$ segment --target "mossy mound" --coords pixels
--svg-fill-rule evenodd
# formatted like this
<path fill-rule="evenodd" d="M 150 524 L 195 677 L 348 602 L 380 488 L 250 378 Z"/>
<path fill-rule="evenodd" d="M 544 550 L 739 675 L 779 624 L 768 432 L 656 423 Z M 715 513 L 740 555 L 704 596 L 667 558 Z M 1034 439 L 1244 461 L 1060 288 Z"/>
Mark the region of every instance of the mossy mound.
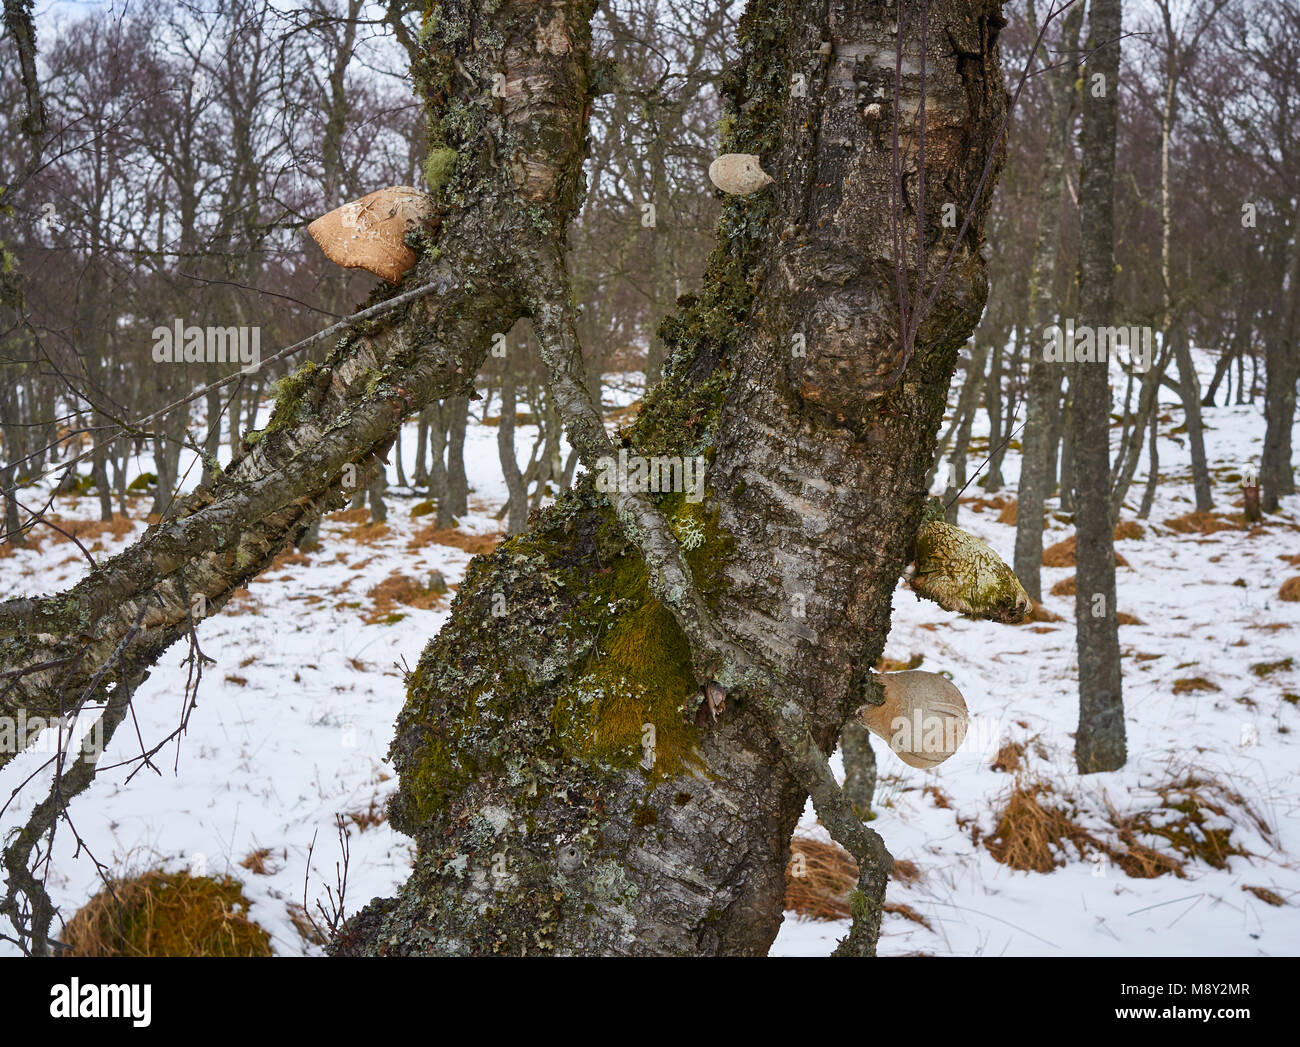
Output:
<path fill-rule="evenodd" d="M 186 872 L 169 873 L 153 870 L 134 878 L 116 880 L 91 899 L 67 924 L 62 939 L 70 948 L 63 955 L 78 957 L 200 957 L 204 956 L 237 957 L 272 956 L 269 934 L 246 915 L 249 903 L 234 879 L 193 876 Z"/>

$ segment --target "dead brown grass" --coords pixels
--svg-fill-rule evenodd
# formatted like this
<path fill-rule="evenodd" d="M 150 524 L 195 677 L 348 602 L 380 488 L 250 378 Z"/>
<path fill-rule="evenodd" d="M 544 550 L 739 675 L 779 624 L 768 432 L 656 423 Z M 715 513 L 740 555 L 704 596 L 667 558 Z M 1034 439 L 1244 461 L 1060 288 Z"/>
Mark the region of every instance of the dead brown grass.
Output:
<path fill-rule="evenodd" d="M 1051 595 L 1060 597 L 1076 595 L 1077 587 L 1075 576 L 1071 576 L 1060 581 L 1053 585 L 1050 591 Z"/>
<path fill-rule="evenodd" d="M 1122 814 L 1104 797 L 1104 821 L 1109 828 L 1102 839 L 1081 825 L 1076 800 L 1062 795 L 1047 781 L 1020 775 L 1004 796 L 994 832 L 982 841 L 994 859 L 1012 868 L 1048 873 L 1075 854 L 1081 859 L 1093 854 L 1103 855 L 1129 877 L 1148 879 L 1164 875 L 1185 876 L 1187 863 L 1198 861 L 1223 870 L 1231 856 L 1249 857 L 1249 853 L 1232 838 L 1233 827 L 1249 822 L 1268 840 L 1273 839 L 1270 827 L 1238 792 L 1221 782 L 1200 774 L 1173 775 L 1155 790 L 1159 802 L 1148 809 Z M 959 819 L 959 824 L 970 830 L 974 843 L 981 843 L 978 826 Z"/>
<path fill-rule="evenodd" d="M 1300 577 L 1294 577 L 1284 581 L 1279 589 L 1278 595 L 1280 600 L 1288 602 L 1300 602 Z"/>
<path fill-rule="evenodd" d="M 397 606 L 402 605 L 422 609 L 431 609 L 444 606 L 443 596 L 427 589 L 417 581 L 399 572 L 395 572 L 387 578 L 369 590 L 367 596 L 372 600 L 372 607 L 362 618 L 368 624 L 388 624 L 401 619 L 396 613 Z"/>
<path fill-rule="evenodd" d="M 928 930 L 934 930 L 927 919 L 922 916 L 909 906 L 905 904 L 887 902 L 882 908 L 883 913 L 897 915 L 923 926 Z"/>
<path fill-rule="evenodd" d="M 1271 906 L 1278 907 L 1283 907 L 1285 903 L 1284 899 L 1274 891 L 1260 886 L 1250 885 L 1243 885 L 1242 889 L 1250 893 L 1260 900 Z"/>
<path fill-rule="evenodd" d="M 361 832 L 371 828 L 386 823 L 387 815 L 384 805 L 376 799 L 372 798 L 367 808 L 349 812 L 345 816 L 346 820 L 357 826 Z"/>
<path fill-rule="evenodd" d="M 271 956 L 269 934 L 245 915 L 249 904 L 237 882 L 228 878 L 195 877 L 186 872 L 169 873 L 153 870 L 133 878 L 116 880 L 94 897 L 68 922 L 62 939 L 71 947 L 64 955 L 79 957 L 135 956 Z"/>
<path fill-rule="evenodd" d="M 1117 623 L 1120 625 L 1140 625 L 1144 624 L 1137 616 L 1124 612 L 1117 613 Z"/>
<path fill-rule="evenodd" d="M 1053 567 L 1071 567 L 1076 566 L 1076 550 L 1077 540 L 1075 535 L 1044 549 L 1042 561 L 1044 566 Z M 1115 552 L 1116 567 L 1129 567 L 1128 563 L 1122 555 Z"/>
<path fill-rule="evenodd" d="M 308 916 L 302 905 L 298 903 L 290 903 L 286 906 L 290 921 L 301 938 L 308 943 L 319 946 L 327 945 L 327 940 L 315 923 Z"/>
<path fill-rule="evenodd" d="M 415 534 L 408 546 L 408 550 L 415 551 L 432 543 L 457 548 L 474 555 L 492 552 L 506 536 L 502 533 L 479 535 L 467 534 L 455 528 L 438 528 L 433 524 L 422 529 Z"/>
<path fill-rule="evenodd" d="M 858 881 L 858 869 L 852 857 L 837 844 L 796 834 L 791 841 L 791 859 L 787 865 L 784 909 L 813 919 L 830 920 L 844 919 L 852 916 L 848 898 Z"/>
<path fill-rule="evenodd" d="M 914 861 L 907 859 L 895 859 L 890 876 L 891 880 L 904 885 L 913 885 L 919 883 L 925 876 L 918 865 Z"/>
<path fill-rule="evenodd" d="M 386 523 L 376 522 L 369 522 L 360 525 L 347 532 L 344 538 L 349 541 L 364 545 L 376 545 L 391 535 L 390 527 Z"/>
<path fill-rule="evenodd" d="M 1018 500 L 1012 500 L 1000 511 L 997 522 L 1007 525 L 1016 525 L 1018 521 Z"/>
<path fill-rule="evenodd" d="M 1144 538 L 1146 531 L 1134 520 L 1122 520 L 1115 527 L 1113 533 L 1113 540 L 1138 540 Z"/>
<path fill-rule="evenodd" d="M 905 660 L 894 659 L 882 656 L 874 667 L 876 672 L 895 672 L 916 669 L 922 664 L 924 656 L 918 653 L 912 655 L 909 659 Z"/>
<path fill-rule="evenodd" d="M 1190 513 L 1163 521 L 1165 526 L 1178 533 L 1207 535 L 1227 530 L 1241 530 L 1243 526 L 1242 517 L 1232 517 L 1207 511 Z"/>
<path fill-rule="evenodd" d="M 1024 765 L 1024 759 L 1028 743 L 1013 741 L 1009 739 L 1002 743 L 991 766 L 992 770 L 1005 773 L 1014 773 L 1020 770 Z"/>
<path fill-rule="evenodd" d="M 1167 782 L 1156 790 L 1161 802 L 1153 809 L 1136 813 L 1114 821 L 1123 841 L 1126 833 L 1164 841 L 1181 859 L 1202 861 L 1217 869 L 1227 869 L 1229 856 L 1250 857 L 1249 853 L 1232 840 L 1232 826 L 1249 820 L 1266 840 L 1272 837 L 1271 828 L 1241 794 L 1220 781 L 1205 776 L 1188 773 Z M 1230 824 L 1218 826 L 1207 824 L 1212 817 Z"/>
<path fill-rule="evenodd" d="M 1222 689 L 1216 684 L 1204 677 L 1197 676 L 1178 679 L 1173 684 L 1173 694 L 1179 694 L 1199 692 L 1217 692 Z"/>
<path fill-rule="evenodd" d="M 276 874 L 280 868 L 273 860 L 273 849 L 268 847 L 259 847 L 247 855 L 239 864 L 244 868 L 256 875 L 264 876 Z"/>
<path fill-rule="evenodd" d="M 1014 869 L 1047 873 L 1069 860 L 1068 844 L 1081 858 L 1096 847 L 1096 841 L 1075 819 L 1074 811 L 1065 806 L 1053 788 L 1045 780 L 1019 776 L 1004 796 L 994 830 L 984 841 L 984 845 L 995 860 Z"/>

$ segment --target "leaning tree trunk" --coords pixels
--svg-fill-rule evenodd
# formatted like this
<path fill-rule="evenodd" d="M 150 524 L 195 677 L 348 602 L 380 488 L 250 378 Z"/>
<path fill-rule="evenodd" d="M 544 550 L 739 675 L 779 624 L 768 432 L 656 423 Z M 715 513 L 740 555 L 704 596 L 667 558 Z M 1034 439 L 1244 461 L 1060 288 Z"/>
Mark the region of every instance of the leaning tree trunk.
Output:
<path fill-rule="evenodd" d="M 1003 23 L 995 0 L 933 0 L 908 18 L 869 0 L 833 1 L 829 13 L 787 0 L 753 0 L 740 26 L 742 58 L 727 75 L 730 150 L 757 153 L 777 181 L 767 192 L 728 200 L 703 289 L 663 326 L 671 364 L 628 439 L 629 453 L 708 466 L 707 486 L 657 495 L 597 492 L 590 474 L 519 536 L 471 564 L 449 621 L 412 672 L 391 755 L 400 776 L 391 821 L 418 842 L 416 870 L 395 898 L 372 902 L 333 945 L 338 953 L 765 953 L 780 924 L 787 842 L 810 791 L 830 831 L 853 840 L 878 892 L 857 894 L 852 950 L 871 951 L 889 862 L 859 823 L 847 821 L 824 762 L 849 714 L 879 693 L 868 670 L 882 652 L 895 584 L 913 552 L 935 437 L 958 351 L 973 330 L 987 296 L 981 231 L 996 173 L 1005 103 L 995 41 Z M 415 77 L 426 104 L 439 212 L 398 309 L 355 328 L 320 368 L 304 368 L 282 386 L 273 420 L 226 470 L 69 595 L 0 605 L 2 709 L 68 710 L 67 696 L 103 698 L 114 680 L 133 688 L 161 652 L 266 565 L 309 521 L 368 483 L 403 417 L 436 398 L 467 393 L 496 333 L 531 314 L 570 438 L 590 470 L 608 439 L 588 395 L 563 263 L 563 232 L 579 201 L 587 109 L 605 76 L 589 55 L 593 0 L 484 2 L 439 0 L 427 16 Z M 899 283 L 925 302 L 900 329 Z M 701 684 L 729 692 L 715 720 L 701 704 Z M 964 217 L 957 231 L 939 220 L 945 202 Z M 811 85 L 803 96 L 789 90 L 798 71 Z"/>

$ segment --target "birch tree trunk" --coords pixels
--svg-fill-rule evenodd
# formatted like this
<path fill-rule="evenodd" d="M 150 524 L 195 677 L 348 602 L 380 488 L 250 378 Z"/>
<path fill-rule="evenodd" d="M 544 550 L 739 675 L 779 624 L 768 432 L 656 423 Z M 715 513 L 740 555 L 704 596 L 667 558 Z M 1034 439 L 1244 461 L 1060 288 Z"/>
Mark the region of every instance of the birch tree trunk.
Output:
<path fill-rule="evenodd" d="M 1110 478 L 1109 425 L 1111 402 L 1106 357 L 1099 362 L 1077 364 L 1074 381 L 1075 466 L 1078 501 L 1086 509 L 1076 514 L 1077 557 L 1076 616 L 1080 710 L 1075 750 L 1080 773 L 1118 769 L 1126 761 L 1126 749 L 1116 597 L 1112 514 L 1109 509 Z M 1081 140 L 1083 159 L 1080 186 L 1080 278 L 1083 322 L 1095 328 L 1113 325 L 1115 269 L 1114 256 L 1114 194 L 1121 27 L 1121 0 L 1090 0 L 1087 48 L 1091 56 L 1087 64 Z"/>
<path fill-rule="evenodd" d="M 1048 79 L 1051 108 L 1051 128 L 1040 180 L 1040 210 L 1030 291 L 1031 328 L 1028 334 L 1028 368 L 1025 424 L 1022 439 L 1021 473 L 1017 491 L 1018 503 L 1014 569 L 1027 593 L 1036 600 L 1042 600 L 1041 579 L 1044 504 L 1053 487 L 1055 450 L 1059 429 L 1054 433 L 1053 417 L 1057 414 L 1062 378 L 1062 366 L 1044 359 L 1043 344 L 1046 328 L 1061 318 L 1053 294 L 1060 241 L 1059 221 L 1066 184 L 1065 176 L 1076 113 L 1074 80 L 1078 62 L 1074 59 L 1082 18 L 1082 3 L 1069 10 L 1062 27 L 1062 50 L 1071 57 L 1060 60 L 1060 67 L 1044 74 Z M 1059 61 L 1055 58 L 1047 58 L 1043 66 Z"/>
<path fill-rule="evenodd" d="M 890 12 L 867 2 L 832 3 L 828 14 L 783 0 L 756 0 L 741 25 L 743 55 L 727 81 L 733 130 L 724 150 L 756 153 L 777 181 L 770 193 L 728 200 L 704 289 L 664 326 L 671 362 L 630 437 L 630 453 L 709 458 L 708 497 L 698 505 L 677 494 L 660 500 L 710 605 L 731 638 L 781 670 L 824 752 L 832 748 L 887 634 L 891 592 L 910 554 L 945 392 L 959 350 L 978 317 L 986 293 L 978 231 L 992 181 L 977 189 L 1004 109 L 994 41 L 1001 22 L 994 4 L 932 3 L 929 11 L 925 172 L 933 210 L 924 227 L 925 261 L 910 276 L 931 286 L 955 239 L 936 220 L 943 200 L 976 201 L 951 268 L 907 362 L 900 347 L 890 226 L 891 113 L 867 114 L 875 87 L 892 79 L 895 55 Z M 394 954 L 537 953 L 765 954 L 779 926 L 788 840 L 806 799 L 743 693 L 731 695 L 718 723 L 694 726 L 700 687 L 682 631 L 646 588 L 645 567 L 590 479 L 535 518 L 532 529 L 472 564 L 446 628 L 430 645 L 412 677 L 391 755 L 401 777 L 391 821 L 419 843 L 415 874 L 394 898 L 373 901 L 336 944 L 337 952 Z M 917 106 L 919 77 L 908 74 L 898 104 L 906 122 Z M 916 20 L 904 37 L 907 64 L 918 69 Z M 808 79 L 807 98 L 787 90 L 798 71 Z"/>

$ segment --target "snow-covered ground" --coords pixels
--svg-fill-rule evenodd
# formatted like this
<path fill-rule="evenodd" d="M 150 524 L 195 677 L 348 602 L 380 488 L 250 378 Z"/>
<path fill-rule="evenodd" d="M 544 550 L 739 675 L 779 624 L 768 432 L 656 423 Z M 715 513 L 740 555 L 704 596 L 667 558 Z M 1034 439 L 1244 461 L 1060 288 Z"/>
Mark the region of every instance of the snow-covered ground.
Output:
<path fill-rule="evenodd" d="M 1122 771 L 1080 778 L 1074 771 L 1071 734 L 1077 721 L 1072 596 L 1045 596 L 1061 622 L 1009 627 L 955 618 L 899 588 L 887 654 L 898 660 L 923 655 L 922 669 L 949 671 L 975 716 L 964 749 L 935 771 L 908 768 L 877 742 L 881 776 L 874 823 L 895 856 L 916 863 L 918 881 L 891 884 L 889 898 L 928 922 L 887 914 L 881 941 L 882 954 L 1300 953 L 1300 744 L 1300 705 L 1283 697 L 1300 693 L 1300 661 L 1258 677 L 1250 667 L 1300 656 L 1300 604 L 1277 600 L 1278 585 L 1300 571 L 1278 557 L 1300 554 L 1300 498 L 1291 498 L 1261 532 L 1176 533 L 1162 522 L 1192 511 L 1189 459 L 1173 400 L 1160 451 L 1163 480 L 1145 537 L 1116 543 L 1129 566 L 1118 571 L 1119 608 L 1141 622 L 1121 627 L 1130 761 Z M 318 952 L 296 932 L 288 906 L 322 899 L 341 857 L 334 817 L 349 822 L 348 909 L 393 890 L 408 874 L 411 844 L 375 818 L 396 783 L 383 759 L 403 694 L 400 674 L 447 618 L 446 609 L 396 606 L 396 621 L 376 613 L 370 590 L 397 572 L 421 581 L 437 569 L 455 586 L 470 557 L 461 547 L 411 540 L 432 518 L 409 516 L 420 498 L 392 494 L 386 532 L 334 517 L 322 527 L 322 550 L 268 572 L 198 631 L 209 665 L 187 733 L 153 758 L 159 773 L 132 764 L 108 771 L 71 809 L 84 849 L 61 827 L 50 869 L 49 889 L 67 918 L 100 887 L 93 857 L 115 871 L 163 866 L 238 877 L 280 955 Z M 1107 801 L 1122 814 L 1158 805 L 1155 789 L 1192 771 L 1235 790 L 1268 828 L 1267 836 L 1242 808 L 1229 804 L 1224 822 L 1249 858 L 1231 857 L 1225 870 L 1190 862 L 1183 878 L 1132 879 L 1114 865 L 1074 857 L 1051 873 L 1011 871 L 972 841 L 972 826 L 986 837 L 1015 775 L 991 767 L 1004 740 L 1027 743 L 1023 776 L 1044 778 L 1073 803 L 1078 821 L 1103 836 Z M 134 700 L 138 724 L 124 724 L 103 763 L 118 764 L 174 730 L 181 712 L 187 669 L 179 646 L 165 656 Z M 1239 486 L 1225 477 L 1257 462 L 1264 424 L 1256 406 L 1207 408 L 1207 448 L 1216 476 L 1216 509 L 1232 513 Z M 86 569 L 78 550 L 46 532 L 39 546 L 0 558 L 0 596 L 59 590 L 73 583 Z M 460 523 L 465 534 L 492 534 L 505 493 L 496 459 L 496 428 L 472 424 L 465 445 L 473 511 Z M 45 786 L 22 784 L 48 755 L 31 751 L 0 772 L 1 827 L 20 825 Z M 847 925 L 786 916 L 773 955 L 826 954 Z M 967 504 L 959 520 L 1010 560 L 1015 528 Z M 132 531 L 87 543 L 98 558 L 115 552 L 143 530 L 147 499 L 134 502 Z M 54 509 L 66 519 L 94 519 L 97 501 L 62 497 Z M 1174 693 L 1174 681 L 1201 676 L 1220 689 Z M 1073 568 L 1044 568 L 1044 591 L 1073 574 Z M 536 430 L 524 425 L 516 436 L 521 460 L 531 449 Z M 1044 545 L 1069 537 L 1071 526 L 1054 520 Z M 1264 887 L 1286 903 L 1274 908 L 1243 887 Z M 263 848 L 263 874 L 240 864 Z M 1014 486 L 1018 459 L 1012 451 L 1003 472 Z M 800 832 L 820 833 L 810 809 Z M 415 442 L 403 440 L 410 475 Z M 635 394 L 627 383 L 616 403 Z"/>

